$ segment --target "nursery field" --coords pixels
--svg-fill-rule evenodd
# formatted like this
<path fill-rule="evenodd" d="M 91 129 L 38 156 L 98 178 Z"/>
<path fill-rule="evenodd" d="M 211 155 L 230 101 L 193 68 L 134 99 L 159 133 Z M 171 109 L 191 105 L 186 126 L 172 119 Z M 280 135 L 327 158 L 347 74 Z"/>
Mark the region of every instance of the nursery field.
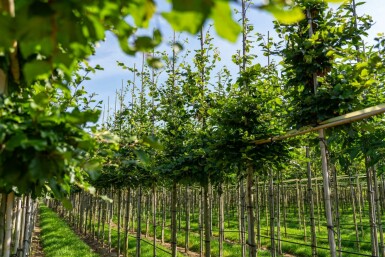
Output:
<path fill-rule="evenodd" d="M 329 257 L 356 256 L 385 257 L 384 221 L 385 210 L 385 36 L 368 12 L 378 13 L 383 7 L 357 0 L 272 0 L 264 1 L 242 0 L 151 0 L 117 1 L 0 0 L 0 193 L 0 257 L 98 257 L 198 256 L 203 257 Z M 261 13 L 272 14 L 272 21 L 265 19 Z"/>
<path fill-rule="evenodd" d="M 91 195 L 73 194 L 72 203 L 75 208 L 69 212 L 56 202 L 48 202 L 66 221 L 83 234 L 87 234 L 104 243 L 106 248 L 119 248 L 119 252 L 128 256 L 171 256 L 172 234 L 172 212 L 171 193 L 167 187 L 153 190 L 129 190 L 109 190 L 104 192 L 113 199 L 115 204 L 108 203 Z M 254 206 L 258 206 L 255 219 L 255 231 L 258 256 L 320 256 L 330 256 L 327 229 L 322 196 L 322 185 L 315 184 L 313 213 L 310 209 L 307 180 L 294 180 L 273 182 L 272 187 L 267 183 L 259 184 Z M 178 200 L 176 204 L 176 235 L 177 255 L 201 256 L 208 242 L 210 246 L 211 256 L 246 256 L 248 251 L 248 224 L 246 214 L 245 192 L 242 193 L 242 185 L 227 186 L 220 197 L 215 186 L 211 188 L 209 195 L 209 212 L 210 232 L 209 243 L 204 234 L 203 222 L 205 217 L 202 207 L 202 188 L 184 186 L 177 189 Z M 332 194 L 333 203 L 340 207 L 333 210 L 333 218 L 338 253 L 344 256 L 371 256 L 371 229 L 365 190 L 366 183 L 363 177 L 338 177 L 338 186 Z M 382 225 L 380 221 L 377 235 L 380 249 L 383 249 Z M 384 182 L 382 178 L 377 192 L 384 192 Z M 320 178 L 315 178 L 312 183 L 317 183 Z M 384 219 L 383 213 L 378 220 Z M 219 205 L 222 200 L 226 205 Z"/>

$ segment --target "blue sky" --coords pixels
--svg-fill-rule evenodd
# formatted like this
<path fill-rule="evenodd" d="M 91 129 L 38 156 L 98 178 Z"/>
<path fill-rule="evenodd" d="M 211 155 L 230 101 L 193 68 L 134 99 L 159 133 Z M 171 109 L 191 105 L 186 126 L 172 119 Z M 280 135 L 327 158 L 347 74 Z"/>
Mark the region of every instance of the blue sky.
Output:
<path fill-rule="evenodd" d="M 106 38 L 105 42 L 101 42 L 96 51 L 96 55 L 89 58 L 89 63 L 92 65 L 100 64 L 104 69 L 91 76 L 91 80 L 85 81 L 84 86 L 89 93 L 97 93 L 96 99 L 105 101 L 106 106 L 108 97 L 110 98 L 110 109 L 112 109 L 115 97 L 115 92 L 121 88 L 122 82 L 126 85 L 126 80 L 132 80 L 133 76 L 129 72 L 124 70 L 117 66 L 116 61 L 122 62 L 129 66 L 135 65 L 140 68 L 142 54 L 139 53 L 135 56 L 129 56 L 123 53 L 120 49 L 116 39 L 110 34 L 106 34 Z M 370 31 L 367 41 L 371 41 L 375 37 L 377 33 L 385 32 L 385 0 L 368 0 L 366 4 L 361 6 L 357 10 L 357 14 L 367 14 L 371 15 L 375 23 Z M 210 32 L 214 37 L 213 43 L 218 48 L 222 60 L 220 66 L 226 65 L 231 69 L 236 69 L 231 62 L 231 57 L 239 49 L 241 49 L 241 36 L 236 43 L 231 43 L 215 35 L 213 27 Z M 272 16 L 268 13 L 256 10 L 250 10 L 248 16 L 251 22 L 254 26 L 254 31 L 265 34 L 269 31 L 274 35 L 272 22 L 273 20 Z M 156 14 L 150 25 L 149 31 L 156 27 L 161 29 L 163 36 L 164 43 L 159 47 L 159 50 L 166 49 L 170 49 L 165 42 L 170 41 L 172 34 L 172 29 L 162 17 Z M 184 48 L 193 49 L 199 49 L 199 43 L 197 37 L 184 33 L 178 36 L 183 39 L 188 38 L 189 44 Z M 165 11 L 171 7 L 162 0 L 157 1 L 158 12 Z M 260 55 L 257 48 L 255 53 L 259 55 L 257 62 L 266 63 L 266 57 Z M 241 8 L 237 4 L 233 8 Z"/>

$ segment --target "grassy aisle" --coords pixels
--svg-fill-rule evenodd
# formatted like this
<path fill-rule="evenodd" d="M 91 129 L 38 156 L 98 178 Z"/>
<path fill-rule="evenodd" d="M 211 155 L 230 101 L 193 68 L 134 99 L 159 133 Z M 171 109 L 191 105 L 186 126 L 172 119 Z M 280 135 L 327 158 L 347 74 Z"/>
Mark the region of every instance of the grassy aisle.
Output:
<path fill-rule="evenodd" d="M 87 257 L 97 257 L 100 255 L 93 253 L 89 246 L 85 243 L 69 228 L 67 224 L 58 217 L 57 214 L 42 204 L 39 209 L 40 215 L 41 239 L 44 252 L 46 257 L 80 257 L 78 256 Z"/>

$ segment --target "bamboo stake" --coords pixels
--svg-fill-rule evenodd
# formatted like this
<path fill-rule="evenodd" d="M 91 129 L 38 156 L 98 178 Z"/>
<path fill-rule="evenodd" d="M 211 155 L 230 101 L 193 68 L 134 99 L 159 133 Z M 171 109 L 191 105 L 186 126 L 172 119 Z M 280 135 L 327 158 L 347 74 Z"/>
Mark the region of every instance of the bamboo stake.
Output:
<path fill-rule="evenodd" d="M 254 178 L 253 173 L 254 170 L 251 162 L 249 162 L 247 166 L 247 185 L 246 189 L 247 195 L 247 202 L 248 234 L 249 256 L 249 257 L 253 257 L 257 256 L 257 249 L 255 239 L 254 221 L 253 200 L 253 194 L 252 190 L 254 183 Z"/>
<path fill-rule="evenodd" d="M 186 205 L 185 214 L 185 223 L 186 221 L 185 228 L 185 252 L 188 253 L 189 249 L 189 243 L 190 225 L 190 200 L 189 202 L 190 194 L 190 190 L 189 185 L 186 185 L 185 192 Z"/>
<path fill-rule="evenodd" d="M 382 222 L 382 210 L 379 197 L 379 190 L 378 186 L 376 169 L 373 167 L 372 171 L 373 171 L 374 192 L 374 194 L 376 207 L 377 221 L 378 225 L 378 229 L 380 237 L 379 248 L 379 256 L 383 257 L 385 256 L 384 239 L 383 229 Z"/>
<path fill-rule="evenodd" d="M 269 178 L 270 176 L 269 183 L 269 201 L 270 221 L 270 244 L 271 250 L 270 248 L 271 256 L 272 257 L 276 257 L 277 253 L 276 255 L 275 236 L 275 221 L 274 204 L 275 206 L 274 200 L 274 196 L 273 179 L 273 175 L 271 170 L 270 169 Z"/>
<path fill-rule="evenodd" d="M 140 257 L 141 255 L 141 210 L 142 212 L 141 207 L 142 193 L 142 189 L 140 185 L 138 189 L 137 202 L 137 228 L 136 235 L 137 239 L 136 244 L 136 257 Z"/>
<path fill-rule="evenodd" d="M 14 199 L 15 196 L 13 191 L 6 195 L 8 196 L 7 197 L 6 213 L 5 218 L 5 233 L 4 240 L 3 253 L 3 257 L 9 257 L 11 252 L 12 231 L 12 213 L 13 209 Z"/>
<path fill-rule="evenodd" d="M 219 257 L 223 257 L 223 250 L 224 232 L 224 193 L 222 189 L 222 183 L 220 183 L 219 186 L 218 190 L 219 198 L 219 214 L 218 212 L 219 218 L 219 236 L 218 241 L 219 239 Z"/>
<path fill-rule="evenodd" d="M 369 156 L 365 156 L 365 165 L 367 176 L 367 194 L 369 206 L 369 219 L 371 231 L 371 248 L 372 256 L 374 256 L 378 257 L 379 255 L 379 251 L 377 234 L 376 217 L 376 209 L 374 196 L 373 181 L 372 173 L 370 165 L 370 158 Z"/>
<path fill-rule="evenodd" d="M 155 257 L 156 255 L 156 241 L 157 235 L 156 237 L 157 226 L 156 215 L 157 211 L 156 198 L 157 196 L 156 191 L 156 187 L 157 186 L 153 185 L 152 192 L 152 205 L 153 211 L 152 209 L 153 221 L 153 256 Z"/>
<path fill-rule="evenodd" d="M 176 257 L 177 255 L 177 222 L 176 217 L 177 209 L 177 184 L 174 180 L 172 188 L 172 193 L 171 202 L 172 200 L 171 209 L 171 230 L 172 228 L 171 234 L 172 232 L 171 239 L 171 243 L 172 257 Z"/>

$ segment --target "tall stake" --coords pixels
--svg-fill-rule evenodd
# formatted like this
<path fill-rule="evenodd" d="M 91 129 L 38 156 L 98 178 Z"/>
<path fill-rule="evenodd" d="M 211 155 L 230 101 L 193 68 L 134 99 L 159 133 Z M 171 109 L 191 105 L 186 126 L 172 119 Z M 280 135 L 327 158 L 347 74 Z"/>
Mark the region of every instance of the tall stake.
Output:
<path fill-rule="evenodd" d="M 177 216 L 176 218 L 177 210 L 177 184 L 174 180 L 172 188 L 172 193 L 171 202 L 172 200 L 171 209 L 171 230 L 172 228 L 171 234 L 172 232 L 171 239 L 172 257 L 176 257 L 177 255 Z"/>
<path fill-rule="evenodd" d="M 153 185 L 152 194 L 152 205 L 153 211 L 152 209 L 153 217 L 153 256 L 155 257 L 156 255 L 156 237 L 157 239 L 156 233 L 157 229 L 156 212 L 156 207 L 157 209 L 156 200 L 156 187 L 157 186 Z"/>
<path fill-rule="evenodd" d="M 219 239 L 218 237 L 219 243 L 219 257 L 223 257 L 223 250 L 224 232 L 224 195 L 222 187 L 222 183 L 220 183 L 219 186 L 218 190 L 219 198 L 219 225 Z"/>
<path fill-rule="evenodd" d="M 326 155 L 326 145 L 324 129 L 319 129 L 319 135 L 321 155 L 322 171 L 323 181 L 324 193 L 325 213 L 327 221 L 328 237 L 329 244 L 330 250 L 330 257 L 336 257 L 336 248 L 335 237 L 333 227 L 333 223 L 331 203 L 330 194 L 330 187 L 327 158 Z M 309 37 L 312 37 L 313 33 L 313 22 L 310 11 L 311 10 L 307 9 L 307 16 L 309 24 Z M 314 72 L 313 77 L 314 93 L 317 94 L 318 81 L 317 80 L 317 74 Z"/>
<path fill-rule="evenodd" d="M 310 215 L 311 235 L 311 239 L 312 245 L 311 243 L 312 251 L 312 255 L 313 257 L 317 256 L 317 250 L 316 229 L 315 224 L 314 205 L 314 201 L 312 185 L 312 175 L 310 159 L 309 147 L 307 145 L 306 150 L 306 158 L 308 159 L 307 164 L 307 172 L 308 184 L 307 182 L 308 189 L 307 187 L 308 194 L 308 198 L 310 205 Z"/>
<path fill-rule="evenodd" d="M 269 178 L 270 176 L 269 191 L 269 200 L 270 220 L 270 227 L 271 255 L 272 257 L 276 257 L 275 237 L 275 232 L 274 234 L 275 227 L 275 223 L 274 204 L 274 197 L 273 178 L 273 174 L 271 169 L 270 168 Z"/>
<path fill-rule="evenodd" d="M 142 189 L 140 185 L 138 189 L 137 202 L 137 229 L 136 233 L 137 237 L 136 248 L 136 257 L 140 257 L 141 255 L 141 207 L 142 193 Z"/>
<path fill-rule="evenodd" d="M 253 166 L 250 160 L 247 167 L 247 189 L 246 187 L 247 193 L 247 207 L 248 229 L 248 237 L 249 253 L 249 257 L 256 257 L 257 255 L 257 249 L 255 239 L 254 220 L 254 216 L 253 205 L 254 207 L 253 194 L 252 190 L 254 183 L 254 171 Z"/>
<path fill-rule="evenodd" d="M 4 247 L 3 250 L 3 257 L 9 257 L 11 252 L 12 231 L 12 213 L 13 209 L 14 199 L 15 196 L 13 191 L 7 195 L 7 203 L 5 219 L 6 220 L 5 227 Z"/>

